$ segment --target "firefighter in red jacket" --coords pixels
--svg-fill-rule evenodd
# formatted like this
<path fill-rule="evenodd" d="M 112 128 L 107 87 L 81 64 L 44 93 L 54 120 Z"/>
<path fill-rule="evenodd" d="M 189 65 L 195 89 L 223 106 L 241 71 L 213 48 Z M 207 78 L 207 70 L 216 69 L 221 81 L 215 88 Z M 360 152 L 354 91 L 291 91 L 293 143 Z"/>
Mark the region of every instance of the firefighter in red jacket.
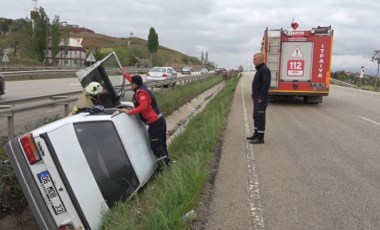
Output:
<path fill-rule="evenodd" d="M 166 164 L 170 164 L 170 159 L 168 153 L 166 142 L 166 121 L 159 109 L 157 102 L 154 96 L 150 90 L 143 83 L 143 81 L 140 75 L 136 75 L 132 76 L 123 68 L 121 68 L 121 72 L 124 77 L 129 81 L 134 92 L 133 101 L 135 108 L 131 109 L 124 109 L 120 110 L 130 115 L 139 115 L 140 119 L 149 126 L 148 131 L 150 139 L 151 148 L 156 158 L 160 165 Z"/>

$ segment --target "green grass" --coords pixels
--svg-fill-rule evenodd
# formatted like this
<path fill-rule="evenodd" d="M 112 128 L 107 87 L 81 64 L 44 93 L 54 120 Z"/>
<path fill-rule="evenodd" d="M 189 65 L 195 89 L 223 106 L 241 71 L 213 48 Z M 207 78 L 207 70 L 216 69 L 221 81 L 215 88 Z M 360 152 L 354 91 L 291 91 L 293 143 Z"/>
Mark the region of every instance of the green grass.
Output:
<path fill-rule="evenodd" d="M 379 87 L 375 90 L 374 86 L 368 85 L 362 85 L 362 87 L 360 87 L 364 90 L 371 91 L 380 92 L 380 86 Z M 379 84 L 380 85 L 380 82 Z"/>
<path fill-rule="evenodd" d="M 200 94 L 223 80 L 220 76 L 214 76 L 216 77 L 206 78 L 202 80 L 193 82 L 184 86 L 176 87 L 171 88 L 166 91 L 156 92 L 154 93 L 157 101 L 162 112 L 164 116 L 168 116 L 174 111 Z"/>
<path fill-rule="evenodd" d="M 204 110 L 193 118 L 189 123 L 185 131 L 176 137 L 169 148 L 169 153 L 172 159 L 176 161 L 170 168 L 165 168 L 159 173 L 146 185 L 144 190 L 139 193 L 133 198 L 127 202 L 121 202 L 109 212 L 105 216 L 103 220 L 103 229 L 191 229 L 191 222 L 183 221 L 181 217 L 187 212 L 196 207 L 200 199 L 202 188 L 210 177 L 210 164 L 214 158 L 215 150 L 219 143 L 231 105 L 233 95 L 239 78 L 231 78 L 226 85 L 209 103 Z"/>

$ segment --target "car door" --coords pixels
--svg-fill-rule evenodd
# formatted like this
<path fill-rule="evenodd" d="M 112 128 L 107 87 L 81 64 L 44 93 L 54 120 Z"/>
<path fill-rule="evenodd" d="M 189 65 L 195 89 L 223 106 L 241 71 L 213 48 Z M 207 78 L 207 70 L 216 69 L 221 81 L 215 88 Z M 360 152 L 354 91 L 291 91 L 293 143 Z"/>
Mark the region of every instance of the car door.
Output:
<path fill-rule="evenodd" d="M 172 69 L 168 68 L 167 67 L 168 78 L 169 80 L 174 78 L 174 73 L 173 73 Z"/>
<path fill-rule="evenodd" d="M 125 83 L 125 79 L 120 72 L 121 65 L 119 60 L 115 52 L 112 52 L 104 58 L 89 67 L 76 72 L 76 74 L 83 88 L 87 86 L 91 82 L 95 81 L 101 84 L 106 91 L 105 97 L 101 97 L 102 104 L 107 108 L 116 107 L 120 102 L 120 97 L 124 96 L 125 91 L 124 87 Z"/>

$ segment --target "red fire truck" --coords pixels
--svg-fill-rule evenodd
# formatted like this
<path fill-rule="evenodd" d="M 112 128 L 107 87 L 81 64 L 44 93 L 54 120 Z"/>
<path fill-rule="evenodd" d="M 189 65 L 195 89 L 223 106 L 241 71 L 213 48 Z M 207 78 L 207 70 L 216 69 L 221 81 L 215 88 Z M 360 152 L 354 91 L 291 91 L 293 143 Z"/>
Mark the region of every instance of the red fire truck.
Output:
<path fill-rule="evenodd" d="M 332 54 L 333 31 L 330 26 L 326 27 L 319 26 L 308 30 L 298 30 L 293 26 L 293 30 L 277 29 L 266 29 L 263 37 L 261 50 L 264 54 L 266 63 L 270 69 L 272 77 L 271 82 L 271 86 L 269 92 L 270 97 L 277 96 L 299 96 L 304 98 L 304 102 L 309 103 L 322 103 L 322 96 L 326 96 L 329 94 Z"/>

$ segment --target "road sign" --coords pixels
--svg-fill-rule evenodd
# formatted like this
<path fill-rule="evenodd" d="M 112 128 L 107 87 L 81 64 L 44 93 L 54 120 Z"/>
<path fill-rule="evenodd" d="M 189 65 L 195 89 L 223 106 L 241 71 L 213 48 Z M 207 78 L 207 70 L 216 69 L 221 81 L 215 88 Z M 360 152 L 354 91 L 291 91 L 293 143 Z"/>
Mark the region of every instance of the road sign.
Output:
<path fill-rule="evenodd" d="M 6 63 L 10 61 L 7 55 L 7 53 L 4 53 L 2 60 L 2 61 L 5 65 L 6 67 Z"/>
<path fill-rule="evenodd" d="M 91 63 L 89 64 L 91 64 L 97 60 L 95 58 L 92 51 L 88 57 L 87 57 L 86 61 L 89 62 Z"/>

